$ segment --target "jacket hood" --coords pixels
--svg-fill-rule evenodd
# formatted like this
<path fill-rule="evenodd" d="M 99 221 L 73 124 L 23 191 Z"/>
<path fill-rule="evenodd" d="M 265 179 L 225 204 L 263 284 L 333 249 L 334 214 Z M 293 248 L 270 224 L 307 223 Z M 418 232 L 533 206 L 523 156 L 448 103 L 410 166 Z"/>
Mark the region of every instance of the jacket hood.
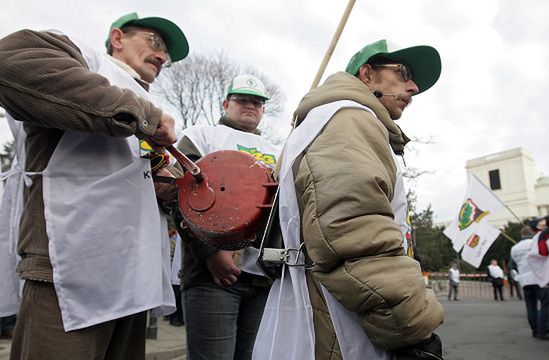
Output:
<path fill-rule="evenodd" d="M 326 81 L 319 87 L 313 89 L 303 97 L 294 114 L 295 119 L 297 116 L 296 127 L 300 124 L 311 110 L 319 106 L 336 101 L 343 100 L 350 100 L 363 105 L 371 109 L 376 115 L 379 120 L 389 132 L 389 142 L 396 155 L 403 155 L 404 147 L 410 140 L 402 131 L 398 125 L 391 119 L 388 111 L 361 80 L 354 76 L 344 72 L 338 72 L 328 77 Z"/>

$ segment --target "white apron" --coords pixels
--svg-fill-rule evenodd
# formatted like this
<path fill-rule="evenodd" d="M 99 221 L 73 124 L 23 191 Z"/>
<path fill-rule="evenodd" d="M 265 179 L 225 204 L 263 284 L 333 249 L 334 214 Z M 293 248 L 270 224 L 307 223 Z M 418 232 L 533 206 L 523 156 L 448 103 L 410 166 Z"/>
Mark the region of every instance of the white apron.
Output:
<path fill-rule="evenodd" d="M 182 241 L 178 233 L 176 236 L 174 253 L 172 261 L 171 276 L 171 285 L 180 285 L 179 271 L 181 270 L 182 260 Z"/>
<path fill-rule="evenodd" d="M 23 207 L 23 194 L 25 186 L 30 186 L 32 182 L 31 177 L 35 173 L 29 172 L 25 173 L 23 170 L 26 158 L 24 145 L 26 136 L 22 123 L 15 121 L 9 114 L 5 114 L 9 125 L 14 138 L 15 146 L 15 156 L 10 170 L 0 175 L 0 179 L 6 179 L 6 182 L 0 205 L 0 316 L 9 316 L 17 313 L 19 309 L 23 282 L 19 278 L 16 272 L 16 265 L 19 260 L 16 249 L 19 232 L 20 219 Z"/>
<path fill-rule="evenodd" d="M 139 141 L 136 137 L 116 138 L 90 133 L 67 131 L 62 137 L 43 173 L 44 212 L 49 243 L 49 255 L 53 270 L 53 277 L 65 331 L 75 330 L 157 307 L 161 314 L 173 312 L 175 308 L 175 301 L 169 278 L 169 244 L 167 240 L 167 223 L 161 216 L 157 204 L 148 160 L 140 158 Z M 131 90 L 141 97 L 148 98 L 148 93 L 138 85 L 136 81 L 108 58 L 106 54 L 99 53 L 73 39 L 83 54 L 90 69 L 104 76 L 114 85 Z"/>
<path fill-rule="evenodd" d="M 274 167 L 280 151 L 279 147 L 271 143 L 257 134 L 236 130 L 224 125 L 216 126 L 197 126 L 188 128 L 182 131 L 181 137 L 186 136 L 190 139 L 202 156 L 205 156 L 215 151 L 228 150 L 242 151 L 248 153 L 256 158 L 267 166 Z M 257 264 L 257 260 L 259 255 L 259 249 L 252 247 L 246 247 L 243 252 L 240 259 L 239 268 L 248 273 L 265 276 L 263 272 Z"/>
<path fill-rule="evenodd" d="M 315 340 L 312 311 L 305 276 L 305 269 L 301 266 L 290 267 L 284 266 L 281 278 L 276 280 L 271 288 L 254 348 L 253 359 L 258 360 L 273 359 L 314 360 L 315 350 Z M 292 170 L 293 162 L 313 140 L 334 114 L 342 108 L 359 108 L 374 114 L 369 108 L 352 101 L 342 100 L 320 106 L 310 111 L 305 120 L 293 132 L 286 143 L 279 177 L 280 185 L 279 211 L 281 229 L 286 248 L 298 249 L 300 245 L 300 219 Z M 375 360 L 385 360 L 390 358 L 390 354 L 373 345 L 361 326 L 359 315 L 346 309 L 326 289 L 322 287 L 344 360 L 368 359 Z M 400 168 L 395 160 L 398 169 L 394 200 L 390 203 L 395 215 L 395 220 L 403 232 L 409 230 L 406 220 L 407 209 L 404 186 L 402 181 Z"/>

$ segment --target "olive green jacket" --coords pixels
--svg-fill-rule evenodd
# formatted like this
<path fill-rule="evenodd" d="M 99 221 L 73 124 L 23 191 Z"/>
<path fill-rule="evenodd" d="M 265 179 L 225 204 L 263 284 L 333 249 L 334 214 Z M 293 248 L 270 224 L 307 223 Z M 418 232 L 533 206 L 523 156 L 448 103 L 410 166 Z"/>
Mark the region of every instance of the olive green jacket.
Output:
<path fill-rule="evenodd" d="M 338 100 L 352 100 L 370 108 L 377 116 L 359 108 L 343 108 L 336 113 L 293 166 L 296 192 L 302 223 L 302 235 L 308 255 L 315 265 L 308 278 L 316 338 L 316 359 L 341 359 L 340 350 L 319 283 L 323 285 L 342 305 L 361 316 L 363 329 L 374 344 L 387 351 L 424 341 L 443 322 L 443 310 L 434 293 L 425 287 L 419 263 L 404 254 L 403 236 L 394 218 L 391 202 L 394 196 L 397 169 L 392 153 L 403 154 L 404 146 L 408 140 L 380 102 L 358 78 L 345 73 L 336 73 L 328 78 L 324 84 L 308 93 L 302 100 L 296 111 L 298 125 L 312 108 Z"/>

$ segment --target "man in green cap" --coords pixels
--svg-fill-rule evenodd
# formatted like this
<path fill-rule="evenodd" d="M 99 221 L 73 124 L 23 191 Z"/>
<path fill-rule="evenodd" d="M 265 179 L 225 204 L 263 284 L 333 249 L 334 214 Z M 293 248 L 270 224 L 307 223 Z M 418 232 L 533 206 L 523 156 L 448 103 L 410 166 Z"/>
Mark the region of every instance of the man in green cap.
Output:
<path fill-rule="evenodd" d="M 40 32 L 23 29 L 0 40 L 0 105 L 4 108 L 16 143 L 18 163 L 10 173 L 0 210 L 3 231 L 0 237 L 0 244 L 14 244 L 21 259 L 16 272 L 26 282 L 11 350 L 11 359 L 144 359 L 147 310 L 156 308 L 161 314 L 174 310 L 173 292 L 164 264 L 170 257 L 166 251 L 167 223 L 158 210 L 149 157 L 144 157 L 143 140 L 156 149 L 173 144 L 176 140 L 173 118 L 157 107 L 149 97 L 148 88 L 165 64 L 183 59 L 188 51 L 187 41 L 179 28 L 169 20 L 154 17 L 142 18 L 132 12 L 113 23 L 106 42 L 110 55 L 91 49 L 76 39 L 55 31 Z"/>
<path fill-rule="evenodd" d="M 189 230 L 178 227 L 178 231 L 182 239 L 182 254 L 183 264 L 180 272 L 187 341 L 188 360 L 205 359 L 213 360 L 236 359 L 242 360 L 251 358 L 255 338 L 271 283 L 256 263 L 259 249 L 250 246 L 241 251 L 219 250 L 197 239 Z M 217 126 L 195 126 L 185 129 L 177 148 L 194 161 L 216 151 L 227 150 L 242 151 L 248 153 L 267 166 L 274 167 L 280 149 L 261 136 L 258 127 L 263 117 L 266 102 L 269 98 L 263 82 L 252 74 L 243 74 L 232 78 L 222 104 L 224 113 L 221 117 Z M 176 226 L 182 223 L 178 208 L 174 215 Z M 238 210 L 230 216 L 238 218 Z"/>
<path fill-rule="evenodd" d="M 395 123 L 414 96 L 430 88 L 439 79 L 441 64 L 438 52 L 430 46 L 417 46 L 390 52 L 384 39 L 364 47 L 352 58 L 345 71 L 329 76 L 324 84 L 305 95 L 295 113 L 297 126 L 286 143 L 279 172 L 279 214 L 284 243 L 293 265 L 286 268 L 282 279 L 275 282 L 270 293 L 254 349 L 254 359 L 442 359 L 441 340 L 432 332 L 443 322 L 443 310 L 433 291 L 426 289 L 419 263 L 407 255 L 407 201 L 398 156 L 403 156 L 405 145 L 409 140 Z"/>

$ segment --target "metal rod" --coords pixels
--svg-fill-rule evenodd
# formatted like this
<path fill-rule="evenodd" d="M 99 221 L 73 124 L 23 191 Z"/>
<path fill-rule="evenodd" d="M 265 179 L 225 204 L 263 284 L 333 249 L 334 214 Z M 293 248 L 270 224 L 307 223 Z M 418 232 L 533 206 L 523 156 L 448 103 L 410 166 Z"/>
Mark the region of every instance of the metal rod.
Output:
<path fill-rule="evenodd" d="M 518 243 L 508 235 L 502 231 L 500 229 L 500 234 L 504 236 L 503 237 L 510 241 L 514 244 Z"/>
<path fill-rule="evenodd" d="M 349 0 L 347 6 L 336 31 L 333 36 L 330 44 L 327 50 L 320 66 L 318 70 L 315 78 L 311 86 L 311 90 L 317 87 L 329 61 L 334 51 L 338 41 L 344 28 L 356 0 Z"/>
<path fill-rule="evenodd" d="M 186 170 L 191 173 L 191 175 L 195 178 L 197 182 L 203 181 L 203 177 L 201 173 L 201 169 L 192 161 L 185 155 L 173 146 L 167 146 L 166 148 L 175 158 L 182 167 Z"/>

